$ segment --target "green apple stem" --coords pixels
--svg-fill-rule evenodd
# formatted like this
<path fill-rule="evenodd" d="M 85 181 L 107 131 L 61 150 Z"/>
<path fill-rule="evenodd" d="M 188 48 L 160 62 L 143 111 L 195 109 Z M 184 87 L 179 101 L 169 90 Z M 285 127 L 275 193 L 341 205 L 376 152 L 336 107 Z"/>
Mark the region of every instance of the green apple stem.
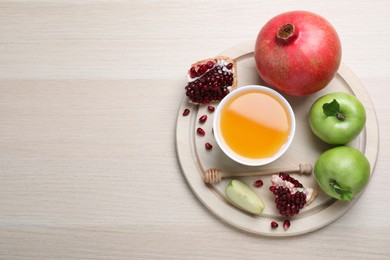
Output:
<path fill-rule="evenodd" d="M 341 113 L 343 112 L 338 112 L 336 115 L 337 119 L 341 120 L 341 121 L 345 120 L 346 117 L 345 114 Z"/>
<path fill-rule="evenodd" d="M 333 180 L 330 182 L 330 186 L 340 195 L 342 200 L 344 200 L 348 201 L 352 199 L 352 192 L 350 190 L 342 188 L 335 180 Z"/>

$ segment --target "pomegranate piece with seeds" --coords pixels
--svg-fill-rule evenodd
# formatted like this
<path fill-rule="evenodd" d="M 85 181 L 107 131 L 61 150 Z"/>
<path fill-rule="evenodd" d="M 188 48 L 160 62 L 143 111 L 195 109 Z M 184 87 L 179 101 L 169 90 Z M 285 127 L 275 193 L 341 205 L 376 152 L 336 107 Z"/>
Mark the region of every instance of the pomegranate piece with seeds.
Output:
<path fill-rule="evenodd" d="M 236 64 L 234 60 L 224 56 L 220 56 L 213 58 L 199 61 L 193 64 L 187 74 L 187 79 L 188 83 L 185 88 L 186 92 L 186 96 L 188 96 L 191 103 L 198 104 L 206 104 L 212 102 L 221 100 L 231 91 L 235 89 L 237 85 L 236 72 Z"/>
<path fill-rule="evenodd" d="M 300 182 L 289 175 L 282 172 L 277 175 L 273 175 L 271 180 L 272 184 L 269 189 L 275 195 L 275 199 L 276 207 L 281 215 L 287 217 L 293 216 L 299 213 L 300 210 L 306 205 L 312 202 L 317 194 L 316 190 L 312 188 L 304 187 Z"/>

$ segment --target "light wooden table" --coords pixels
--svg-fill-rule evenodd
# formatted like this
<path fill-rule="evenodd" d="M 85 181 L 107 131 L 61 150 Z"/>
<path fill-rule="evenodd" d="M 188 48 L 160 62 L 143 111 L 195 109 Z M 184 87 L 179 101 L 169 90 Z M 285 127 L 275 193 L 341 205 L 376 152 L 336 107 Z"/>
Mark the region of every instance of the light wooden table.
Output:
<path fill-rule="evenodd" d="M 388 133 L 390 129 L 389 101 L 390 97 L 390 2 L 386 0 L 342 1 L 187 1 L 33 1 L 0 1 L 0 259 L 282 259 L 389 259 L 390 255 L 390 176 L 389 171 L 390 139 Z M 207 210 L 190 190 L 181 172 L 175 152 L 175 131 L 176 117 L 183 93 L 184 74 L 193 61 L 213 56 L 229 47 L 255 38 L 261 26 L 275 14 L 294 9 L 304 9 L 316 12 L 327 18 L 338 30 L 343 46 L 343 60 L 362 81 L 372 99 L 378 116 L 380 131 L 380 150 L 375 172 L 364 194 L 348 212 L 332 224 L 309 234 L 287 238 L 273 238 L 251 235 L 225 224 Z"/>

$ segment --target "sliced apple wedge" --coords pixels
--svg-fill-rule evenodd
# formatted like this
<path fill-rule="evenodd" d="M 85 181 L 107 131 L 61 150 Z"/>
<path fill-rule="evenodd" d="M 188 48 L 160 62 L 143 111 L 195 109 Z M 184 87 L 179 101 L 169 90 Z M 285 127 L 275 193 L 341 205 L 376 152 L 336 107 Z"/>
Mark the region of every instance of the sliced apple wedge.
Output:
<path fill-rule="evenodd" d="M 251 214 L 257 215 L 261 214 L 265 207 L 263 202 L 261 198 L 248 186 L 244 183 L 240 181 L 236 180 L 231 180 L 225 189 L 225 193 L 227 197 L 231 204 L 240 209 Z"/>

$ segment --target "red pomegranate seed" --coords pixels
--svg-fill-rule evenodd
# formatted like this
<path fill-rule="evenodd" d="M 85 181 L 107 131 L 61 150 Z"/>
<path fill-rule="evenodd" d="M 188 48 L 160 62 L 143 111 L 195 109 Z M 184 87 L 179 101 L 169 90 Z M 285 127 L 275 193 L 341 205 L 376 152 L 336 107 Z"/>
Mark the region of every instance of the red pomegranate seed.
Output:
<path fill-rule="evenodd" d="M 189 109 L 184 109 L 183 114 L 183 116 L 185 116 L 189 115 L 190 111 Z"/>
<path fill-rule="evenodd" d="M 200 76 L 204 73 L 206 69 L 202 66 L 201 65 L 197 67 L 199 69 L 197 70 L 198 76 Z"/>
<path fill-rule="evenodd" d="M 211 150 L 212 149 L 212 145 L 209 143 L 205 143 L 205 147 L 207 150 Z"/>
<path fill-rule="evenodd" d="M 285 220 L 283 224 L 284 229 L 287 230 L 290 226 L 291 225 L 289 220 Z"/>
<path fill-rule="evenodd" d="M 233 68 L 233 64 L 231 63 L 230 62 L 227 66 L 226 65 L 227 69 L 229 69 L 229 70 Z"/>
<path fill-rule="evenodd" d="M 263 185 L 263 181 L 261 180 L 257 180 L 254 182 L 254 186 L 257 187 L 262 187 Z"/>
<path fill-rule="evenodd" d="M 214 67 L 214 62 L 212 61 L 208 61 L 206 65 L 208 66 L 206 67 L 210 69 Z"/>
<path fill-rule="evenodd" d="M 210 112 L 214 112 L 215 108 L 212 106 L 208 106 L 208 111 Z"/>
<path fill-rule="evenodd" d="M 196 72 L 195 67 L 192 67 L 190 70 L 190 77 L 192 78 L 196 77 Z"/>
<path fill-rule="evenodd" d="M 202 123 L 206 122 L 207 118 L 207 115 L 203 115 L 199 118 L 199 122 Z"/>
<path fill-rule="evenodd" d="M 200 135 L 204 136 L 205 135 L 205 131 L 201 128 L 199 128 L 201 127 L 197 128 L 197 133 Z"/>
<path fill-rule="evenodd" d="M 274 221 L 271 222 L 271 226 L 274 230 L 275 229 L 278 227 L 278 223 Z"/>

